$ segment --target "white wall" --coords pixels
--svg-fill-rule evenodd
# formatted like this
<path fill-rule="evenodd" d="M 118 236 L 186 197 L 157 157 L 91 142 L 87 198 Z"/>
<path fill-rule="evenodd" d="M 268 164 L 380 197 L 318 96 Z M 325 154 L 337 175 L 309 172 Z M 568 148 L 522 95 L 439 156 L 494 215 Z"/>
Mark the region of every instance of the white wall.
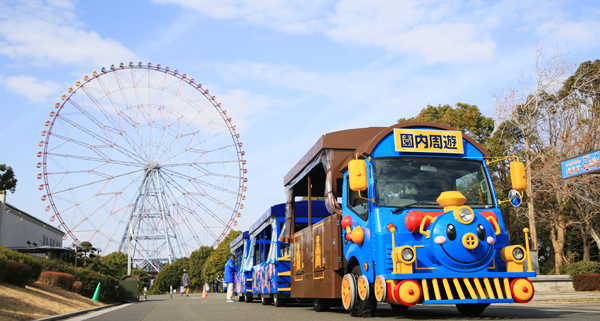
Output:
<path fill-rule="evenodd" d="M 31 243 L 36 242 L 38 246 L 49 246 L 62 247 L 62 238 L 64 233 L 57 230 L 52 226 L 26 214 L 12 208 L 0 202 L 0 245 L 7 248 L 26 247 L 26 242 L 30 241 Z"/>

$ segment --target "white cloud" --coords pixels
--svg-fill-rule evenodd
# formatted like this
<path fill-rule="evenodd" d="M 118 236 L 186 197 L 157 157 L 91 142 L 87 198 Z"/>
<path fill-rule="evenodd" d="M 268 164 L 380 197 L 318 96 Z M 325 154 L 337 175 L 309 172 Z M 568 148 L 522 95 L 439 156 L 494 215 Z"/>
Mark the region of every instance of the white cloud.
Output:
<path fill-rule="evenodd" d="M 54 95 L 62 89 L 62 86 L 55 82 L 47 80 L 42 81 L 30 76 L 12 76 L 4 78 L 5 79 L 0 78 L 0 84 L 4 85 L 8 90 L 25 97 L 29 102 L 40 103 L 46 102 L 47 95 Z"/>
<path fill-rule="evenodd" d="M 242 132 L 257 118 L 262 118 L 270 113 L 267 111 L 273 108 L 284 103 L 282 100 L 275 99 L 260 95 L 255 95 L 245 90 L 234 90 L 227 94 L 220 94 L 218 97 L 222 104 L 222 108 L 226 110 L 228 116 L 232 117 L 232 123 L 236 125 L 238 131 Z"/>
<path fill-rule="evenodd" d="M 74 4 L 64 0 L 53 0 L 46 3 L 39 1 L 20 2 L 13 7 L 0 3 L 0 55 L 5 55 L 17 61 L 40 66 L 46 66 L 55 64 L 85 66 L 94 65 L 96 69 L 115 61 L 138 60 L 133 52 L 116 40 L 104 38 L 94 31 L 85 31 L 83 23 L 78 20 L 74 12 Z"/>

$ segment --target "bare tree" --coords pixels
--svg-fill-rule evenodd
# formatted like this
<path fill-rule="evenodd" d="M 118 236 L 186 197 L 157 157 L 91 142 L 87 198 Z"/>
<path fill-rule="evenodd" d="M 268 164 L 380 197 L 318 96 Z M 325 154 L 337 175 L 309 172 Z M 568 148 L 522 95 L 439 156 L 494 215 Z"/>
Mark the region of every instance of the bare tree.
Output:
<path fill-rule="evenodd" d="M 523 71 L 518 88 L 509 88 L 506 92 L 495 95 L 495 117 L 501 122 L 507 122 L 519 129 L 523 136 L 523 148 L 525 156 L 527 187 L 526 193 L 528 197 L 527 206 L 527 214 L 531 236 L 533 250 L 538 250 L 538 245 L 534 202 L 536 195 L 536 190 L 533 186 L 533 182 L 537 177 L 537 173 L 532 172 L 532 164 L 539 160 L 539 155 L 533 146 L 538 136 L 538 125 L 546 116 L 545 111 L 542 105 L 543 97 L 560 90 L 568 76 L 572 74 L 576 65 L 570 58 L 557 47 L 552 53 L 551 57 L 547 58 L 542 45 L 536 44 L 533 54 L 535 71 L 532 79 Z"/>

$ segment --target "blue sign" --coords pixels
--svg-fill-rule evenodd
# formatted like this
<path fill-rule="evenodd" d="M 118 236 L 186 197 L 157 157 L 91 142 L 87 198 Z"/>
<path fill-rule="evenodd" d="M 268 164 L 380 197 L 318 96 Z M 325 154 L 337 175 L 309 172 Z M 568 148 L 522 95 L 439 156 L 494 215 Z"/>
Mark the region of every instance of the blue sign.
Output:
<path fill-rule="evenodd" d="M 562 179 L 564 179 L 576 176 L 590 173 L 595 172 L 600 172 L 600 150 L 595 150 L 567 160 L 561 162 Z"/>

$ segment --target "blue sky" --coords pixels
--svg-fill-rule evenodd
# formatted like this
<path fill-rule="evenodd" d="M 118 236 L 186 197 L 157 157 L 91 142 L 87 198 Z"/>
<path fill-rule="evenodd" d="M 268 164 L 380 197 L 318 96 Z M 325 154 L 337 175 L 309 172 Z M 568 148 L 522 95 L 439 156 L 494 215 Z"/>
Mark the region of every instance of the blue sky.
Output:
<path fill-rule="evenodd" d="M 228 111 L 241 136 L 248 163 L 248 191 L 237 229 L 247 229 L 270 205 L 285 202 L 283 177 L 323 133 L 352 128 L 392 125 L 399 118 L 416 116 L 427 105 L 466 103 L 477 105 L 487 116 L 492 116 L 493 93 L 517 85 L 523 72 L 527 75 L 533 68 L 532 52 L 537 41 L 550 51 L 556 45 L 578 60 L 600 59 L 600 5 L 595 1 L 385 1 L 343 0 L 337 1 L 231 0 L 77 1 L 3 1 L 0 6 L 0 161 L 13 167 L 19 180 L 16 193 L 8 195 L 8 202 L 45 221 L 50 219 L 37 187 L 37 143 L 52 107 L 74 82 L 95 70 L 122 62 L 151 62 L 183 71 L 210 90 Z"/>

